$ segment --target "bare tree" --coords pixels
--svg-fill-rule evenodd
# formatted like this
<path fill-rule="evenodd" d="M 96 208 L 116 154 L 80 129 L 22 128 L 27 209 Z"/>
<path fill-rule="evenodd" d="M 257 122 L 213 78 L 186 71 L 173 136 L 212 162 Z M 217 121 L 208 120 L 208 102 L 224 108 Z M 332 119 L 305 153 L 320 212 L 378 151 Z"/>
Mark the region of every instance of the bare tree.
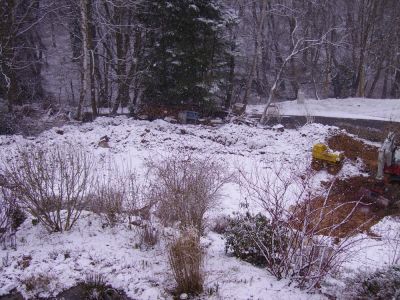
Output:
<path fill-rule="evenodd" d="M 274 99 L 276 91 L 288 64 L 294 60 L 298 59 L 298 55 L 306 51 L 314 48 L 318 48 L 325 44 L 332 44 L 329 39 L 330 32 L 337 29 L 335 28 L 331 28 L 320 36 L 316 38 L 308 38 L 301 30 L 301 20 L 302 14 L 295 10 L 295 9 L 284 6 L 278 6 L 274 13 L 290 19 L 290 50 L 282 59 L 281 65 L 279 65 L 270 89 L 269 90 L 268 97 L 265 108 L 260 121 L 261 124 L 265 123 L 268 109 Z"/>

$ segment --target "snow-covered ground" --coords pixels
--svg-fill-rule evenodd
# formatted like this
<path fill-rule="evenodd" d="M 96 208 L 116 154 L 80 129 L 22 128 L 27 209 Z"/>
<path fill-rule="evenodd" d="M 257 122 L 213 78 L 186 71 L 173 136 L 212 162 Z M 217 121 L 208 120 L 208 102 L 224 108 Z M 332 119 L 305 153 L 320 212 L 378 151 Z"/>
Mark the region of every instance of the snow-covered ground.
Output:
<path fill-rule="evenodd" d="M 212 157 L 232 171 L 239 167 L 250 169 L 253 165 L 287 167 L 306 168 L 310 161 L 312 145 L 337 132 L 337 128 L 315 124 L 310 124 L 298 129 L 286 129 L 282 132 L 278 129 L 229 124 L 218 127 L 175 125 L 160 120 L 152 122 L 132 120 L 122 116 L 115 118 L 98 118 L 94 122 L 81 125 L 69 125 L 44 132 L 37 137 L 25 138 L 21 136 L 0 136 L 0 156 L 12 156 L 16 148 L 32 143 L 48 147 L 58 144 L 69 143 L 81 146 L 100 160 L 111 158 L 119 164 L 135 168 L 140 176 L 144 176 L 146 161 L 159 157 L 166 157 L 174 153 Z M 70 232 L 49 234 L 40 225 L 34 226 L 28 219 L 17 232 L 17 250 L 5 249 L 0 251 L 0 295 L 8 293 L 15 288 L 29 296 L 22 282 L 31 275 L 48 274 L 51 280 L 51 291 L 53 295 L 74 285 L 88 274 L 101 272 L 112 286 L 123 289 L 132 299 L 173 299 L 168 292 L 174 285 L 172 275 L 169 271 L 164 242 L 149 250 L 137 249 L 138 233 L 122 224 L 114 228 L 102 228 L 97 217 L 87 212 Z M 208 232 L 202 241 L 207 250 L 207 259 L 205 259 L 206 289 L 218 286 L 218 292 L 205 298 L 212 299 L 325 299 L 323 295 L 306 293 L 289 285 L 285 280 L 278 281 L 264 270 L 225 255 L 224 242 L 219 234 Z M 384 258 L 390 249 L 386 244 L 367 238 L 365 244 L 369 248 L 347 263 L 346 268 L 351 271 L 360 266 L 370 265 L 374 268 L 384 265 L 389 260 Z M 233 183 L 227 185 L 224 190 L 225 195 L 218 208 L 211 212 L 210 219 L 240 211 L 242 196 L 238 187 Z M 340 174 L 344 176 L 359 174 L 359 165 L 347 161 Z M 109 148 L 99 147 L 100 138 L 106 135 L 110 138 Z M 32 257 L 28 267 L 22 268 L 21 263 L 24 257 Z M 384 226 L 397 226 L 393 220 L 385 219 Z M 326 180 L 330 175 L 323 171 L 319 175 L 319 180 Z M 250 209 L 259 209 L 255 203 L 250 203 Z"/>
<path fill-rule="evenodd" d="M 381 120 L 387 121 L 400 122 L 400 99 L 378 99 L 356 98 L 350 98 L 346 99 L 331 99 L 315 100 L 307 99 L 304 104 L 298 104 L 297 101 L 287 101 L 278 103 L 279 111 L 281 115 L 301 116 L 319 116 L 324 117 L 347 118 L 358 119 Z M 258 114 L 263 112 L 265 105 L 249 105 L 247 109 L 247 113 Z"/>

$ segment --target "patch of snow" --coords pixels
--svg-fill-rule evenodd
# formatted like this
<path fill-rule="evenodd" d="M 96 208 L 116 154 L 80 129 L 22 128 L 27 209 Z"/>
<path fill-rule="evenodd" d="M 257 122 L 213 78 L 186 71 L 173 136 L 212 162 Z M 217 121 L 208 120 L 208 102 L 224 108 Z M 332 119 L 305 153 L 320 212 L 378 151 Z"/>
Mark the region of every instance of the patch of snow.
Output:
<path fill-rule="evenodd" d="M 400 122 L 400 99 L 379 99 L 357 98 L 349 98 L 347 99 L 329 99 L 317 100 L 307 99 L 304 104 L 298 104 L 297 100 L 277 103 L 281 115 L 300 116 L 319 116 L 324 117 L 347 118 L 355 119 L 378 120 Z M 247 112 L 255 114 L 261 114 L 266 106 L 264 105 L 248 105 Z"/>

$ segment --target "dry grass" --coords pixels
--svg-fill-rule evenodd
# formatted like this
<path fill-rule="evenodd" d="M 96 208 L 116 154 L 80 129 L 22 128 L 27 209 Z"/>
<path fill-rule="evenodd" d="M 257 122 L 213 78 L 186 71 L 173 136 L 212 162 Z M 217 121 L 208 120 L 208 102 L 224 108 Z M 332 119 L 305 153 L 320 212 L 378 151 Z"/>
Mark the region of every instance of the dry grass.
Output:
<path fill-rule="evenodd" d="M 203 292 L 203 283 L 204 281 L 202 269 L 203 257 L 203 252 L 200 245 L 200 239 L 197 230 L 193 228 L 188 228 L 182 232 L 180 237 L 171 244 L 169 250 L 169 260 L 173 275 L 177 285 L 175 292 L 178 295 L 185 293 L 194 295 Z"/>

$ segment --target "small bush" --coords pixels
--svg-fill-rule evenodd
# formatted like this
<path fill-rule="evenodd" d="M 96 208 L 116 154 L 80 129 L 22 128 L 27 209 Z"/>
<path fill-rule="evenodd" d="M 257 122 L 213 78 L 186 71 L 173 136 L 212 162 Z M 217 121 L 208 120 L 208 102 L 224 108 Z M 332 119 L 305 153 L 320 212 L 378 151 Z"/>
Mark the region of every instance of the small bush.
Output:
<path fill-rule="evenodd" d="M 0 243 L 5 249 L 9 245 L 16 247 L 15 238 L 15 233 L 21 224 L 25 221 L 26 217 L 25 213 L 21 209 L 16 202 L 11 192 L 7 189 L 2 187 L 0 195 Z"/>
<path fill-rule="evenodd" d="M 349 280 L 346 287 L 345 292 L 345 298 L 348 299 L 395 299 L 400 299 L 400 265 L 396 265 L 371 273 L 359 273 L 356 277 Z"/>
<path fill-rule="evenodd" d="M 10 204 L 5 198 L 0 196 L 0 242 L 4 243 L 7 235 L 8 235 L 11 228 L 11 222 L 12 224 L 11 218 L 12 208 Z"/>
<path fill-rule="evenodd" d="M 83 282 L 83 286 L 85 293 L 86 299 L 94 299 L 98 300 L 105 299 L 107 290 L 108 289 L 107 284 L 105 278 L 102 274 L 89 274 L 90 275 L 87 275 L 84 284 Z"/>
<path fill-rule="evenodd" d="M 26 291 L 31 294 L 32 294 L 36 296 L 33 298 L 38 298 L 41 293 L 44 293 L 49 292 L 50 286 L 52 279 L 51 277 L 46 274 L 42 273 L 36 275 L 32 275 L 21 280 L 21 282 L 25 287 Z"/>
<path fill-rule="evenodd" d="M 90 210 L 97 214 L 101 217 L 103 221 L 103 225 L 107 225 L 113 227 L 119 222 L 122 217 L 123 207 L 125 196 L 124 191 L 122 186 L 114 186 L 110 183 L 102 186 L 100 185 L 96 186 L 96 193 L 90 196 Z"/>
<path fill-rule="evenodd" d="M 252 215 L 248 213 L 244 215 L 240 214 L 234 218 L 230 219 L 224 235 L 226 239 L 226 244 L 225 246 L 226 252 L 232 252 L 233 255 L 256 266 L 265 267 L 272 263 L 277 265 L 281 262 L 274 260 L 279 260 L 280 255 L 279 255 L 283 248 L 287 247 L 287 232 L 283 229 L 278 231 L 272 227 L 269 220 L 263 214 Z"/>
<path fill-rule="evenodd" d="M 218 234 L 223 234 L 226 232 L 229 225 L 231 219 L 229 217 L 225 216 L 221 216 L 213 220 L 211 228 L 212 231 Z"/>
<path fill-rule="evenodd" d="M 203 282 L 204 282 L 202 269 L 203 253 L 201 248 L 199 235 L 196 229 L 192 228 L 188 228 L 182 232 L 180 237 L 169 246 L 169 260 L 172 271 L 177 284 L 176 290 L 176 294 L 179 295 L 183 293 L 194 294 L 200 294 L 203 290 Z"/>
<path fill-rule="evenodd" d="M 105 172 L 101 176 L 97 177 L 94 183 L 94 193 L 89 196 L 89 209 L 100 216 L 104 225 L 113 227 L 118 223 L 127 221 L 129 225 L 140 225 L 150 219 L 151 211 L 154 204 L 147 194 L 147 182 L 143 183 L 139 183 L 136 171 L 130 168 L 123 168 L 119 167 L 113 162 L 108 162 L 101 167 Z"/>
<path fill-rule="evenodd" d="M 161 162 L 154 162 L 150 164 L 151 169 L 155 175 L 151 184 L 152 198 L 158 201 L 157 213 L 164 226 L 170 226 L 178 222 L 181 228 L 194 227 L 202 234 L 205 224 L 205 213 L 216 206 L 221 197 L 221 189 L 225 183 L 229 182 L 229 176 L 226 176 L 221 165 L 210 159 L 171 157 Z"/>
<path fill-rule="evenodd" d="M 154 247 L 158 242 L 159 238 L 159 233 L 157 229 L 153 226 L 150 224 L 146 224 L 141 228 L 140 229 L 140 244 L 148 248 Z"/>
<path fill-rule="evenodd" d="M 79 218 L 82 210 L 86 208 L 87 202 L 87 195 L 92 187 L 93 177 L 93 169 L 94 165 L 92 156 L 80 149 L 69 145 L 63 145 L 50 148 L 44 148 L 36 147 L 20 149 L 16 152 L 19 159 L 12 159 L 4 163 L 3 173 L 7 179 L 7 186 L 16 196 L 20 205 L 25 209 L 51 232 L 70 230 Z"/>

